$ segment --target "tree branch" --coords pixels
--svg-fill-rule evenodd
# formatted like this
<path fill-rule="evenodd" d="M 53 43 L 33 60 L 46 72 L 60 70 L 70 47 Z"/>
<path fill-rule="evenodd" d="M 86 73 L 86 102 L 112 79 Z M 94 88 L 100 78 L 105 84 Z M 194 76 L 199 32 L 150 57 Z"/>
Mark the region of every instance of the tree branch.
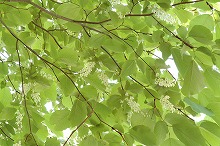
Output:
<path fill-rule="evenodd" d="M 60 49 L 64 49 L 62 47 L 58 42 L 54 36 L 47 30 L 39 25 L 33 21 L 31 22 L 36 26 L 49 34 L 53 39 L 57 45 Z"/>
<path fill-rule="evenodd" d="M 54 17 L 60 19 L 70 22 L 75 23 L 80 25 L 85 24 L 100 24 L 105 23 L 111 21 L 111 19 L 107 19 L 102 21 L 97 22 L 87 21 L 74 20 L 60 15 L 55 13 L 55 12 L 50 11 L 44 8 L 29 0 L 6 0 L 9 2 L 22 2 L 27 3 L 35 7 L 36 8 L 37 8 L 45 13 L 49 14 L 49 15 Z M 148 14 L 126 14 L 125 17 L 136 16 L 150 16 L 154 14 L 152 13 Z"/>
<path fill-rule="evenodd" d="M 4 132 L 2 128 L 0 128 L 1 132 L 8 138 L 13 141 L 15 140 L 13 139 Z"/>
<path fill-rule="evenodd" d="M 172 5 L 170 6 L 174 6 L 174 7 L 178 5 L 188 4 L 192 3 L 201 2 L 205 0 L 196 0 L 198 1 L 194 1 L 184 2 L 180 2 Z"/>
<path fill-rule="evenodd" d="M 183 40 L 183 39 L 176 35 L 170 30 L 161 23 L 153 16 L 152 17 L 155 21 L 169 32 L 175 37 L 179 40 L 184 44 L 190 48 L 193 49 L 194 47 L 188 43 Z"/>
<path fill-rule="evenodd" d="M 17 38 L 16 43 L 16 50 L 18 58 L 18 62 L 21 76 L 21 91 L 23 96 L 24 102 L 24 106 L 28 119 L 29 131 L 31 135 L 32 135 L 36 145 L 38 145 L 35 138 L 34 138 L 32 130 L 31 122 L 30 118 L 31 120 L 30 114 L 28 110 L 27 105 L 26 96 L 24 90 L 24 78 L 22 68 L 21 62 L 20 55 L 18 48 L 18 44 L 19 40 Z"/>
<path fill-rule="evenodd" d="M 82 122 L 73 130 L 67 139 L 64 143 L 63 146 L 65 146 L 73 134 L 83 125 L 86 121 L 87 120 L 91 117 L 94 112 L 94 110 L 92 110 Z"/>

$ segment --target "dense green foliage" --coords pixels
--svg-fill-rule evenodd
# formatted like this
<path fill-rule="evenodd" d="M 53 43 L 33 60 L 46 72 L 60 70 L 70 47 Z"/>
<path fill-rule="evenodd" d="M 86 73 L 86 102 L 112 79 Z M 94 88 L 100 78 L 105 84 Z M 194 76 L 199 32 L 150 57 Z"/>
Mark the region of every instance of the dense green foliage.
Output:
<path fill-rule="evenodd" d="M 135 145 L 158 146 L 217 146 L 220 142 L 220 45 L 220 3 L 216 0 L 200 0 L 194 1 L 188 0 L 83 0 L 0 0 L 0 36 L 1 40 L 0 61 L 0 146 L 21 145 L 33 146 L 37 145 L 56 146 L 62 145 L 97 146 L 131 146 Z M 169 66 L 170 62 L 174 62 L 177 68 L 176 72 Z M 202 114 L 207 115 L 199 122 L 194 120 Z M 65 129 L 70 131 L 68 136 L 63 135 L 69 132 Z M 178 71 L 178 76 L 174 74 Z"/>

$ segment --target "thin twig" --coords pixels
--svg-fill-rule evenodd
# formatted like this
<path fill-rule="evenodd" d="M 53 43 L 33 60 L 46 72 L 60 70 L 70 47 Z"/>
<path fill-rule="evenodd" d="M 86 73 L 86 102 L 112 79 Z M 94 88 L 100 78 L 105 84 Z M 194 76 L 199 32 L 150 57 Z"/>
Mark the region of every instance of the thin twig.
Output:
<path fill-rule="evenodd" d="M 184 44 L 190 48 L 193 49 L 194 47 L 185 41 L 177 35 L 176 35 L 170 30 L 161 23 L 153 16 L 151 17 L 160 25 L 164 28 L 170 33 Z"/>
<path fill-rule="evenodd" d="M 41 29 L 49 34 L 53 39 L 57 45 L 60 49 L 64 49 L 62 47 L 58 42 L 54 36 L 47 30 L 39 25 L 33 21 L 32 22 L 33 24 Z"/>
<path fill-rule="evenodd" d="M 203 0 L 198 0 L 196 1 L 191 1 L 185 2 L 181 2 L 174 4 L 170 5 L 172 6 L 175 6 L 180 5 L 193 3 L 205 1 Z"/>
<path fill-rule="evenodd" d="M 36 145 L 38 145 L 35 138 L 34 138 L 32 130 L 31 122 L 30 118 L 31 120 L 30 114 L 28 110 L 27 105 L 26 96 L 24 90 L 24 77 L 21 63 L 20 54 L 18 49 L 18 45 L 19 41 L 17 38 L 16 43 L 16 50 L 18 58 L 19 70 L 20 70 L 21 78 L 21 91 L 23 96 L 24 102 L 24 107 L 27 114 L 28 120 L 29 129 L 30 135 L 32 135 Z"/>
<path fill-rule="evenodd" d="M 0 128 L 1 132 L 8 138 L 13 141 L 15 140 L 13 139 L 4 132 L 2 128 Z"/>
<path fill-rule="evenodd" d="M 82 122 L 73 130 L 67 139 L 64 143 L 63 146 L 65 146 L 73 134 L 83 125 L 86 121 L 87 120 L 91 117 L 94 112 L 94 110 L 92 110 Z"/>

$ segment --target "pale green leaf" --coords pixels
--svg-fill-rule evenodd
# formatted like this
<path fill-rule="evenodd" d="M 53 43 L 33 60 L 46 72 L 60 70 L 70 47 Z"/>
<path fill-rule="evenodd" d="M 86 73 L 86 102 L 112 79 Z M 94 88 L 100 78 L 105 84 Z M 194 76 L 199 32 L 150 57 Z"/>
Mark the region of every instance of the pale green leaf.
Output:
<path fill-rule="evenodd" d="M 184 95 L 186 96 L 193 95 L 199 92 L 205 87 L 204 78 L 202 73 L 199 69 L 197 65 L 193 60 L 189 65 L 189 67 L 185 75 L 184 80 L 183 86 L 181 90 Z"/>
<path fill-rule="evenodd" d="M 156 146 L 156 138 L 154 133 L 147 127 L 142 125 L 137 125 L 139 126 L 136 126 L 129 130 L 129 132 L 133 138 L 139 142 L 148 146 Z"/>
<path fill-rule="evenodd" d="M 12 120 L 14 118 L 16 110 L 15 108 L 7 107 L 5 108 L 3 108 L 0 114 L 0 120 Z"/>
<path fill-rule="evenodd" d="M 71 124 L 73 127 L 78 125 L 86 118 L 87 112 L 86 106 L 83 102 L 79 100 L 75 100 L 75 101 L 72 107 L 70 114 L 68 118 L 69 119 Z"/>
<path fill-rule="evenodd" d="M 135 60 L 128 60 L 123 64 L 121 74 L 122 78 L 123 77 L 131 75 L 134 73 L 135 73 L 136 69 L 136 64 Z"/>
<path fill-rule="evenodd" d="M 207 28 L 201 25 L 195 25 L 195 27 L 194 25 L 189 33 L 189 37 L 191 37 L 195 39 L 197 41 L 204 44 L 207 44 L 211 42 L 213 38 L 213 36 L 210 30 Z"/>
<path fill-rule="evenodd" d="M 66 109 L 62 109 L 64 110 L 57 110 L 54 112 L 52 114 L 50 118 L 50 123 L 53 125 L 55 125 L 55 129 L 59 131 L 63 130 L 69 127 L 70 126 L 70 122 L 67 117 L 70 115 L 70 111 Z"/>
<path fill-rule="evenodd" d="M 201 105 L 196 103 L 191 100 L 190 99 L 190 98 L 185 97 L 184 100 L 189 106 L 190 104 L 190 106 L 195 112 L 199 113 L 203 113 L 209 116 L 212 116 L 213 114 L 213 112 L 205 107 L 201 106 Z"/>

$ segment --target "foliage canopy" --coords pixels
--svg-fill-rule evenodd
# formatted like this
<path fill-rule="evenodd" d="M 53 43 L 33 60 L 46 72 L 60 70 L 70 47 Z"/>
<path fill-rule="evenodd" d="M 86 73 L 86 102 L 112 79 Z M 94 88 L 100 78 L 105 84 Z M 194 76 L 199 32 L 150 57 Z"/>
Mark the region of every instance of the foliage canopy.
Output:
<path fill-rule="evenodd" d="M 38 145 L 55 146 L 76 144 L 80 146 L 115 146 L 124 145 L 131 146 L 135 145 L 158 146 L 191 146 L 220 145 L 220 92 L 219 88 L 220 82 L 220 5 L 218 0 L 199 0 L 195 1 L 177 0 L 72 0 L 0 0 L 0 36 L 1 40 L 0 63 L 0 145 L 25 145 L 29 146 Z M 174 62 L 179 75 L 175 75 L 168 62 Z M 196 122 L 194 117 L 202 115 L 202 113 L 206 115 L 204 120 Z M 66 138 L 63 133 L 67 128 L 71 131 Z"/>

